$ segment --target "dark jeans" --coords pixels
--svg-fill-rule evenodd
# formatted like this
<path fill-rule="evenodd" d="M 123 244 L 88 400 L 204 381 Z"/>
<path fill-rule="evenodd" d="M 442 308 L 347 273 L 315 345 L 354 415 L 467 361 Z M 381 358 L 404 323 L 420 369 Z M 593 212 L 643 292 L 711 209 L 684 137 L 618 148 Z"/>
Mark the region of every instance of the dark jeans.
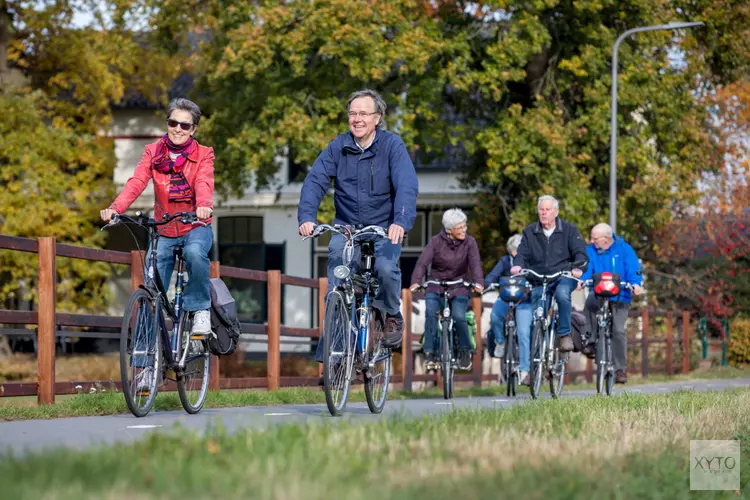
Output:
<path fill-rule="evenodd" d="M 626 359 L 627 345 L 627 341 L 625 325 L 628 315 L 630 304 L 625 302 L 612 302 L 612 354 L 615 370 L 626 370 L 627 366 Z M 594 293 L 590 293 L 585 304 L 585 312 L 590 330 L 594 338 L 599 342 L 603 342 L 603 338 L 599 338 L 598 331 L 598 326 L 596 315 L 604 301 L 596 297 Z M 599 349 L 597 349 L 597 362 L 599 359 Z"/>
<path fill-rule="evenodd" d="M 388 238 L 377 238 L 374 245 L 375 261 L 375 275 L 378 280 L 379 286 L 378 295 L 372 299 L 372 306 L 394 316 L 400 313 L 401 279 L 401 271 L 398 265 L 401 249 L 401 244 L 394 245 Z M 335 267 L 343 264 L 343 251 L 346 240 L 341 234 L 334 234 L 328 247 L 328 294 L 340 282 L 333 274 Z M 361 256 L 361 247 L 357 243 L 354 248 L 351 264 L 352 272 L 358 272 Z M 321 334 L 316 351 L 316 360 L 322 363 L 324 356 L 324 338 Z M 359 238 L 358 243 L 365 240 Z"/>
<path fill-rule="evenodd" d="M 558 305 L 559 317 L 557 331 L 559 337 L 570 335 L 571 329 L 572 302 L 571 297 L 572 291 L 576 288 L 577 284 L 575 280 L 568 278 L 563 278 L 547 286 L 547 307 L 549 308 L 553 293 Z M 540 305 L 542 293 L 542 286 L 535 286 L 532 292 L 533 310 L 535 311 Z"/>
<path fill-rule="evenodd" d="M 431 353 L 435 354 L 441 352 L 437 334 L 439 326 L 438 324 L 439 314 L 442 308 L 442 301 L 439 294 L 432 292 L 428 292 L 425 296 L 426 308 L 425 319 L 424 350 L 425 354 Z M 459 346 L 459 350 L 472 350 L 466 314 L 469 302 L 469 297 L 460 295 L 449 299 L 451 310 L 451 314 L 458 337 Z"/>

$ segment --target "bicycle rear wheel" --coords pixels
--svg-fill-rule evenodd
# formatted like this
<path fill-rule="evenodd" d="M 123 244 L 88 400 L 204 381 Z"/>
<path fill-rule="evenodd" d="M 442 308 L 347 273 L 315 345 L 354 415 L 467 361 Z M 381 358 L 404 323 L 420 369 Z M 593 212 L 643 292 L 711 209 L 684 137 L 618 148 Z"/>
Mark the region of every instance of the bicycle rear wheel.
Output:
<path fill-rule="evenodd" d="M 157 303 L 145 289 L 138 289 L 131 296 L 125 310 L 121 329 L 120 346 L 120 366 L 122 391 L 129 409 L 135 417 L 144 417 L 149 413 L 153 406 L 158 391 L 157 382 L 158 374 L 161 367 L 161 339 L 157 316 Z"/>
<path fill-rule="evenodd" d="M 183 407 L 189 414 L 197 414 L 202 408 L 208 391 L 210 364 L 207 340 L 205 336 L 191 336 L 192 321 L 188 318 L 189 314 L 185 312 L 181 315 L 179 329 L 183 344 L 180 355 L 186 351 L 185 358 L 185 366 L 181 374 L 177 375 L 177 385 L 179 397 Z"/>
<path fill-rule="evenodd" d="M 365 375 L 364 386 L 367 404 L 371 412 L 376 414 L 381 413 L 386 403 L 391 371 L 392 359 L 391 350 L 382 346 L 383 332 L 376 329 L 375 335 L 370 337 L 370 346 L 368 350 L 368 369 Z"/>
<path fill-rule="evenodd" d="M 324 390 L 328 409 L 332 416 L 339 416 L 346 405 L 350 386 L 354 355 L 352 349 L 351 332 L 347 309 L 342 296 L 338 291 L 333 291 L 327 295 L 323 329 L 324 335 Z"/>
<path fill-rule="evenodd" d="M 454 392 L 454 383 L 453 350 L 451 344 L 451 338 L 450 323 L 447 319 L 442 322 L 441 340 L 442 350 L 441 362 L 442 364 L 443 388 L 444 392 L 444 399 L 452 399 Z"/>
<path fill-rule="evenodd" d="M 532 398 L 537 399 L 540 394 L 543 375 L 544 362 L 544 358 L 546 350 L 546 334 L 542 321 L 537 320 L 534 324 L 532 335 L 531 358 L 530 387 L 530 391 Z"/>

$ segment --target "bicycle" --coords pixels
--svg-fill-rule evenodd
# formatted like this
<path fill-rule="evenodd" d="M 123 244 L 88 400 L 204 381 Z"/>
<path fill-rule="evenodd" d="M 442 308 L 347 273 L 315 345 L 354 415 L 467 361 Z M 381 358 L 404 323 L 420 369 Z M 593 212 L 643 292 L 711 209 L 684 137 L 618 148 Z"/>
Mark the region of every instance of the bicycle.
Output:
<path fill-rule="evenodd" d="M 547 306 L 547 288 L 550 282 L 565 277 L 580 281 L 568 271 L 560 271 L 551 275 L 541 275 L 529 269 L 525 269 L 511 278 L 528 275 L 532 275 L 541 280 L 542 291 L 540 304 L 534 312 L 532 333 L 530 387 L 532 398 L 537 399 L 541 390 L 542 376 L 546 372 L 550 385 L 550 392 L 553 398 L 557 398 L 562 394 L 566 365 L 569 357 L 568 353 L 561 353 L 555 341 L 557 337 L 556 332 L 558 317 L 558 308 L 556 300 L 552 296 L 550 306 Z"/>
<path fill-rule="evenodd" d="M 440 367 L 443 377 L 443 389 L 444 399 L 452 399 L 454 394 L 454 377 L 457 366 L 457 361 L 458 355 L 457 348 L 458 344 L 457 333 L 454 328 L 450 305 L 450 294 L 447 287 L 459 284 L 472 289 L 476 287 L 475 283 L 462 280 L 448 281 L 442 281 L 428 280 L 417 287 L 417 290 L 423 290 L 430 284 L 438 285 L 443 289 L 440 295 L 442 306 L 439 313 L 439 319 L 441 327 L 439 331 L 440 335 L 441 349 Z"/>
<path fill-rule="evenodd" d="M 621 287 L 632 291 L 634 286 L 629 283 L 620 281 L 619 274 L 607 273 L 597 273 L 592 280 L 583 281 L 581 286 L 592 287 L 596 297 L 604 300 L 596 314 L 598 330 L 597 335 L 597 351 L 596 360 L 597 370 L 596 383 L 597 393 L 601 394 L 604 390 L 607 395 L 611 395 L 614 386 L 615 372 L 611 347 L 613 320 L 612 303 L 611 299 L 619 295 Z M 620 286 L 616 286 L 619 281 Z"/>
<path fill-rule="evenodd" d="M 497 300 L 504 300 L 510 304 L 505 320 L 505 348 L 503 356 L 503 364 L 498 376 L 498 384 L 506 383 L 506 396 L 516 396 L 518 386 L 520 382 L 520 350 L 518 342 L 515 312 L 519 304 L 524 301 L 532 289 L 531 285 L 525 279 L 507 278 L 501 278 L 500 283 L 494 283 L 485 290 L 483 294 L 496 289 L 501 289 Z"/>
<path fill-rule="evenodd" d="M 136 417 L 145 417 L 152 409 L 160 385 L 159 381 L 171 380 L 176 382 L 180 400 L 184 409 L 190 414 L 197 414 L 204 404 L 208 387 L 210 366 L 207 336 L 186 334 L 192 330 L 192 315 L 182 310 L 182 299 L 185 265 L 181 249 L 175 250 L 177 276 L 176 291 L 173 303 L 168 300 L 166 288 L 156 268 L 157 243 L 160 237 L 156 228 L 179 218 L 183 224 L 207 225 L 198 220 L 194 212 L 183 212 L 172 215 L 166 214 L 161 222 L 137 212 L 135 218 L 122 214 L 115 214 L 112 219 L 102 230 L 121 223 L 139 225 L 148 231 L 150 246 L 146 256 L 145 283 L 133 292 L 125 309 L 121 330 L 120 347 L 120 364 L 122 391 L 129 409 Z M 169 369 L 174 372 L 175 377 L 171 379 L 167 377 Z M 166 320 L 172 321 L 171 336 Z"/>
<path fill-rule="evenodd" d="M 373 238 L 360 242 L 361 255 L 359 272 L 353 272 L 351 265 L 356 239 L 362 237 L 386 237 L 386 231 L 380 226 L 369 226 L 353 231 L 349 226 L 320 224 L 316 226 L 311 236 L 302 239 L 316 238 L 327 232 L 339 233 L 346 238 L 343 254 L 343 264 L 335 268 L 334 276 L 343 282 L 335 287 L 326 297 L 323 328 L 324 342 L 324 390 L 329 411 L 332 416 L 340 416 L 347 403 L 351 382 L 361 373 L 364 379 L 364 387 L 368 407 L 372 413 L 381 413 L 386 402 L 391 372 L 392 350 L 383 345 L 384 327 L 383 323 L 384 313 L 378 319 L 372 312 L 371 298 L 377 294 L 379 285 L 374 275 L 375 258 Z M 377 326 L 373 335 L 373 323 Z"/>

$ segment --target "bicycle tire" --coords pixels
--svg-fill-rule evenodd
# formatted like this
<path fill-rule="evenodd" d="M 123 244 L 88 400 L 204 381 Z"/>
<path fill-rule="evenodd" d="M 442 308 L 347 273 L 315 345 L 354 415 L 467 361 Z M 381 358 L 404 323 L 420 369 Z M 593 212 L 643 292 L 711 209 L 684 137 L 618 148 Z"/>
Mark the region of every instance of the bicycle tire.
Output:
<path fill-rule="evenodd" d="M 368 372 L 365 376 L 364 387 L 368 407 L 372 413 L 377 414 L 381 413 L 386 403 L 392 364 L 392 354 L 391 350 L 382 346 L 383 332 L 379 332 L 374 336 L 370 336 L 371 340 L 368 350 L 368 360 L 371 364 L 368 368 Z M 382 366 L 383 371 L 378 375 L 369 372 L 375 369 L 378 365 Z M 378 393 L 378 387 L 382 387 L 382 391 Z M 377 380 L 382 380 L 382 383 L 376 384 Z M 384 355 L 386 359 L 382 359 Z"/>
<path fill-rule="evenodd" d="M 598 334 L 597 345 L 596 363 L 597 367 L 596 380 L 596 389 L 598 394 L 602 394 L 605 390 L 605 380 L 607 371 L 608 359 L 607 361 L 605 342 L 606 336 L 604 332 Z"/>
<path fill-rule="evenodd" d="M 611 349 L 611 336 L 606 338 L 606 347 L 605 352 L 607 353 L 606 374 L 606 383 L 605 385 L 606 393 L 609 397 L 613 392 L 614 380 L 614 371 L 611 365 L 612 356 Z"/>
<path fill-rule="evenodd" d="M 452 399 L 454 390 L 453 385 L 454 381 L 453 378 L 454 372 L 452 360 L 452 351 L 450 343 L 450 325 L 448 320 L 442 320 L 441 339 L 442 352 L 441 361 L 441 365 L 443 380 L 443 387 L 444 399 Z"/>
<path fill-rule="evenodd" d="M 515 336 L 506 323 L 506 343 L 504 355 L 504 366 L 506 382 L 506 396 L 515 396 L 515 390 L 517 375 L 515 360 Z"/>
<path fill-rule="evenodd" d="M 190 414 L 197 414 L 202 408 L 205 402 L 210 378 L 210 354 L 206 337 L 202 336 L 194 338 L 188 333 L 193 327 L 186 312 L 181 315 L 179 329 L 183 339 L 183 344 L 177 356 L 180 360 L 184 349 L 188 349 L 184 370 L 182 374 L 177 376 L 177 385 L 179 397 L 182 405 L 186 412 Z M 198 381 L 197 391 L 190 390 L 192 380 Z M 194 373 L 199 375 L 194 379 L 189 376 Z M 194 367 L 188 368 L 194 363 Z"/>
<path fill-rule="evenodd" d="M 347 403 L 351 380 L 351 374 L 353 363 L 353 355 L 351 337 L 351 329 L 346 307 L 343 298 L 339 292 L 333 290 L 326 298 L 326 305 L 323 329 L 324 335 L 324 389 L 327 406 L 332 416 L 340 416 Z M 340 360 L 338 364 L 331 359 L 334 355 Z"/>
<path fill-rule="evenodd" d="M 549 370 L 550 374 L 549 380 L 550 392 L 553 398 L 557 398 L 561 396 L 563 391 L 565 374 L 566 363 L 563 359 L 565 355 L 564 353 L 560 352 L 559 347 L 553 347 L 554 351 L 552 356 L 553 362 Z"/>
<path fill-rule="evenodd" d="M 543 375 L 544 361 L 546 346 L 546 338 L 542 320 L 535 320 L 532 335 L 531 362 L 530 383 L 530 392 L 533 399 L 537 399 L 540 394 Z"/>
<path fill-rule="evenodd" d="M 157 381 L 162 359 L 160 328 L 157 319 L 157 302 L 146 289 L 139 288 L 131 296 L 124 312 L 120 338 L 120 368 L 122 392 L 129 410 L 135 417 L 144 417 L 150 412 L 154 404 L 158 390 Z M 133 352 L 138 351 L 135 346 L 140 340 L 151 345 L 150 335 L 154 337 L 153 346 L 149 345 L 141 356 L 147 366 L 133 367 Z M 137 382 L 139 377 L 149 378 L 146 388 Z M 146 375 L 148 367 L 152 369 L 152 373 L 150 377 Z M 136 324 L 130 325 L 134 319 Z M 135 369 L 130 374 L 130 368 Z"/>

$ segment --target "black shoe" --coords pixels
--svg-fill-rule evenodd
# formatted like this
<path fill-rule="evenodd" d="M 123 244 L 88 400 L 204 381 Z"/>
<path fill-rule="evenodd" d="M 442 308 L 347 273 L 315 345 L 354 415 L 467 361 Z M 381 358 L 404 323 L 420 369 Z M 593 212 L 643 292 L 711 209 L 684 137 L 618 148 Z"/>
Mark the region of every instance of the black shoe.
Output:
<path fill-rule="evenodd" d="M 590 359 L 594 359 L 596 354 L 596 345 L 594 344 L 589 344 L 585 346 L 584 346 L 582 350 L 582 352 L 586 357 Z"/>
<path fill-rule="evenodd" d="M 386 314 L 385 328 L 383 342 L 383 346 L 387 348 L 394 349 L 401 347 L 403 330 L 404 325 L 403 318 L 400 312 L 396 315 Z"/>
<path fill-rule="evenodd" d="M 472 353 L 468 350 L 464 350 L 459 353 L 458 368 L 461 370 L 471 370 L 472 366 Z"/>

